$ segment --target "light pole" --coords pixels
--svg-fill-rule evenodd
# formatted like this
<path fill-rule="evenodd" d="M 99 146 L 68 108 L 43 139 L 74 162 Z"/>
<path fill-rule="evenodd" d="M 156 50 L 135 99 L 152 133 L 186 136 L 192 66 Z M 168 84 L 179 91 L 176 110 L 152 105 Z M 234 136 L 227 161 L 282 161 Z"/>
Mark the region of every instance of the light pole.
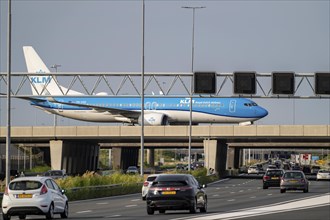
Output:
<path fill-rule="evenodd" d="M 189 125 L 189 140 L 188 159 L 188 169 L 190 172 L 191 168 L 191 148 L 192 130 L 192 107 L 193 101 L 192 103 L 193 83 L 193 75 L 192 77 L 191 84 L 190 99 L 189 108 L 190 106 Z M 191 71 L 193 74 L 194 70 L 194 36 L 195 32 L 194 28 L 195 24 L 195 11 L 196 9 L 200 9 L 207 8 L 204 6 L 184 6 L 181 8 L 186 9 L 191 9 L 193 13 L 192 14 L 192 48 L 191 67 Z"/>
<path fill-rule="evenodd" d="M 11 0 L 8 0 L 8 30 L 7 35 L 8 33 L 7 40 L 7 124 L 6 145 L 6 185 L 7 187 L 10 181 L 10 169 L 11 155 L 10 151 L 11 139 L 11 112 L 10 107 L 11 109 L 11 14 Z"/>
<path fill-rule="evenodd" d="M 62 67 L 61 66 L 60 64 L 55 64 L 50 67 L 51 68 L 55 69 L 56 74 L 57 72 L 58 67 Z M 58 126 L 57 125 L 57 116 L 58 115 L 54 114 L 54 127 Z"/>
<path fill-rule="evenodd" d="M 141 159 L 140 166 L 140 174 L 143 178 L 144 174 L 144 74 L 145 60 L 144 56 L 145 42 L 145 1 L 143 0 L 142 3 L 142 46 L 141 65 L 141 90 L 141 154 L 140 161 Z"/>

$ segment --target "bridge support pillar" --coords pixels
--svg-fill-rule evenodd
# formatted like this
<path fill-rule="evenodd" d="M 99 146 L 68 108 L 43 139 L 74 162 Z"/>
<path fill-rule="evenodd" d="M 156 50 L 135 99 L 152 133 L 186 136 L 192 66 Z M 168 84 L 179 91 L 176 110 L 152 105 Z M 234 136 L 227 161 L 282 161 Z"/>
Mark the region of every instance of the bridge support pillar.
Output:
<path fill-rule="evenodd" d="M 227 149 L 227 145 L 225 141 L 217 140 L 204 140 L 204 144 L 205 166 L 209 171 L 214 171 L 218 173 L 220 177 L 226 175 L 226 165 Z"/>
<path fill-rule="evenodd" d="M 116 169 L 126 170 L 128 167 L 129 166 L 136 166 L 138 165 L 139 157 L 139 148 L 114 148 L 116 147 L 112 148 L 113 154 L 113 167 Z"/>
<path fill-rule="evenodd" d="M 149 167 L 154 167 L 155 165 L 155 149 L 147 149 L 147 163 L 151 166 Z"/>
<path fill-rule="evenodd" d="M 80 142 L 57 140 L 50 140 L 50 147 L 51 165 L 52 169 L 58 169 L 60 170 L 65 169 L 67 174 L 82 174 L 88 171 L 93 171 L 97 170 L 98 165 L 99 149 L 99 145 L 92 143 Z"/>
<path fill-rule="evenodd" d="M 228 148 L 227 153 L 227 162 L 226 169 L 237 169 L 239 168 L 240 158 L 240 151 L 242 151 L 238 148 Z"/>

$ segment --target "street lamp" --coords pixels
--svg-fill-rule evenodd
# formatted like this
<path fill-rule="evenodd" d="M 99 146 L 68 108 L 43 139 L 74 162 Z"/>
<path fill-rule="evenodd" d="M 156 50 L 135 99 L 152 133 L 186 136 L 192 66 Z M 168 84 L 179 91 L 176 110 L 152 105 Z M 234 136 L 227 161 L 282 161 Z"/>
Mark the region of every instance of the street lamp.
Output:
<path fill-rule="evenodd" d="M 193 13 L 192 14 L 192 48 L 191 67 L 191 71 L 193 74 L 194 70 L 194 37 L 195 29 L 194 31 L 195 21 L 195 11 L 196 9 L 200 9 L 207 8 L 204 6 L 184 6 L 181 8 L 186 9 L 191 9 Z M 190 172 L 191 168 L 191 148 L 192 130 L 192 103 L 193 83 L 193 76 L 191 82 L 190 101 L 190 107 L 189 126 L 189 141 L 188 160 L 188 169 Z"/>
<path fill-rule="evenodd" d="M 55 69 L 56 74 L 57 72 L 58 67 L 62 67 L 61 66 L 60 64 L 55 64 L 50 67 L 51 68 Z M 58 126 L 57 125 L 57 116 L 58 115 L 54 114 L 54 127 Z"/>

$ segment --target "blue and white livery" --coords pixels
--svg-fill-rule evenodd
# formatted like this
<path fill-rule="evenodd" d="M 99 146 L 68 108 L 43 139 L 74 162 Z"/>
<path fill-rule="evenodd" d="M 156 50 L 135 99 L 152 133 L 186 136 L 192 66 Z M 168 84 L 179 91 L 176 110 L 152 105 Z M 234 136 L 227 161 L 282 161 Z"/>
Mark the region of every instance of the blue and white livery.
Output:
<path fill-rule="evenodd" d="M 83 97 L 84 94 L 64 87 L 59 85 L 55 78 L 44 74 L 51 73 L 31 45 L 23 48 L 27 68 L 29 73 L 36 73 L 36 75 L 30 77 L 31 84 L 33 95 L 44 95 L 51 96 L 51 98 L 28 98 L 31 102 L 31 104 L 47 112 L 69 118 L 86 121 L 95 122 L 120 122 L 134 124 L 141 124 L 141 99 L 137 97 L 105 97 L 102 92 L 102 97 L 95 95 L 95 97 Z M 255 121 L 268 115 L 268 111 L 259 106 L 254 102 L 248 99 L 242 98 L 192 98 L 192 120 L 193 124 L 204 123 L 236 123 L 244 125 L 252 124 Z M 190 116 L 190 98 L 161 97 L 145 97 L 144 110 L 145 125 L 160 125 L 183 124 L 188 124 Z M 38 76 L 38 72 L 43 74 Z"/>

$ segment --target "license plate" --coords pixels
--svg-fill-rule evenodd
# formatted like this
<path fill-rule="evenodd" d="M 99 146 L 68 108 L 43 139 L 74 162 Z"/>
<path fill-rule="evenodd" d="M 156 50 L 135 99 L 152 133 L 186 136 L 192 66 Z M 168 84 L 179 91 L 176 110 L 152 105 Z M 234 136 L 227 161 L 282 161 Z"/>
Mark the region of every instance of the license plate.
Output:
<path fill-rule="evenodd" d="M 32 198 L 32 194 L 19 194 L 15 196 L 17 197 L 15 198 Z"/>
<path fill-rule="evenodd" d="M 175 195 L 176 193 L 176 191 L 166 191 L 162 192 L 162 195 Z"/>
<path fill-rule="evenodd" d="M 297 183 L 299 181 L 295 180 L 290 180 L 291 183 Z"/>
<path fill-rule="evenodd" d="M 270 179 L 274 180 L 278 180 L 280 178 L 278 177 L 273 177 Z"/>

